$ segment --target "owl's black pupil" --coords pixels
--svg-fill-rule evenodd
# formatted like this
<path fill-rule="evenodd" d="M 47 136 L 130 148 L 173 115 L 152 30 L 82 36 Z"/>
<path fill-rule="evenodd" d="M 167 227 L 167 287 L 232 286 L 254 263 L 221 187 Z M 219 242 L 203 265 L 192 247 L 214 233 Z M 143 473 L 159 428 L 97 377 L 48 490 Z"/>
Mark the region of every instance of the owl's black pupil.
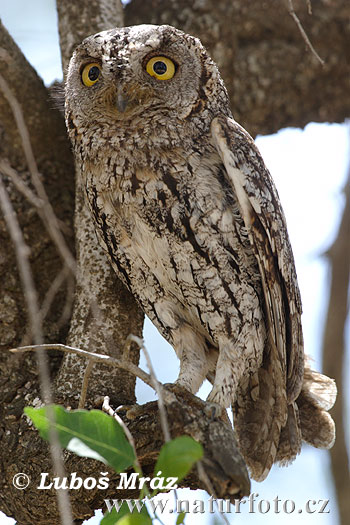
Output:
<path fill-rule="evenodd" d="M 167 67 L 165 63 L 161 61 L 156 61 L 153 66 L 153 70 L 156 74 L 161 75 L 165 74 L 167 70 Z"/>
<path fill-rule="evenodd" d="M 91 67 L 88 73 L 88 76 L 91 81 L 95 81 L 99 77 L 100 71 L 100 69 L 96 66 L 92 66 L 94 67 Z"/>

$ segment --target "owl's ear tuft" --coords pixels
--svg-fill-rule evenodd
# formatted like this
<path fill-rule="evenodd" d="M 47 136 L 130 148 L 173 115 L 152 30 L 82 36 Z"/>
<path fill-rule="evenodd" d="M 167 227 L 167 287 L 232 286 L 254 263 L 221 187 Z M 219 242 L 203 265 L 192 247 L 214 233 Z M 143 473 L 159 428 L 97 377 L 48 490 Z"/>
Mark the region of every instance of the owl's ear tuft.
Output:
<path fill-rule="evenodd" d="M 52 104 L 52 108 L 59 110 L 64 116 L 65 106 L 65 92 L 64 83 L 62 82 L 54 81 L 54 83 L 49 86 L 48 89 L 50 97 L 50 100 Z"/>

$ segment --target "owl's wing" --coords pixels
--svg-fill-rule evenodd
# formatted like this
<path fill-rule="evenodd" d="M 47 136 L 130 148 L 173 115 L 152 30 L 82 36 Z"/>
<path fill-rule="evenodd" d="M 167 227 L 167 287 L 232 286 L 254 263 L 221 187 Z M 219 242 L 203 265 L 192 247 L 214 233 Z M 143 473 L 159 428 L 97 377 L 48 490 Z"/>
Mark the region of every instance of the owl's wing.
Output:
<path fill-rule="evenodd" d="M 265 299 L 265 312 L 270 338 L 276 347 L 287 382 L 287 398 L 289 402 L 297 398 L 302 386 L 304 358 L 301 319 L 301 303 L 292 251 L 289 239 L 284 215 L 276 188 L 259 152 L 249 134 L 232 119 L 220 115 L 214 118 L 211 125 L 211 131 L 213 139 L 226 170 L 228 180 L 234 189 L 251 243 L 254 249 L 260 271 Z"/>

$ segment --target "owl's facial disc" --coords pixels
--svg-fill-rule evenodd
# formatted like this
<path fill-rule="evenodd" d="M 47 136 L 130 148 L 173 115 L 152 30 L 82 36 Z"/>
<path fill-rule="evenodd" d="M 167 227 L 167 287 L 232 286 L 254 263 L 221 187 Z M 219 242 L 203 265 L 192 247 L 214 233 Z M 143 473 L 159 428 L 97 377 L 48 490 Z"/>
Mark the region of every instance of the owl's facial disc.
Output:
<path fill-rule="evenodd" d="M 204 63 L 210 59 L 199 41 L 170 26 L 160 26 L 142 25 L 109 30 L 87 38 L 76 50 L 71 61 L 68 74 L 66 89 L 68 103 L 74 100 L 72 107 L 79 108 L 79 120 L 90 124 L 92 117 L 96 123 L 104 124 L 114 118 L 118 122 L 124 121 L 129 123 L 138 115 L 149 114 L 152 118 L 164 113 L 170 118 L 184 118 L 207 102 L 203 80 L 207 83 L 208 77 L 203 77 Z"/>

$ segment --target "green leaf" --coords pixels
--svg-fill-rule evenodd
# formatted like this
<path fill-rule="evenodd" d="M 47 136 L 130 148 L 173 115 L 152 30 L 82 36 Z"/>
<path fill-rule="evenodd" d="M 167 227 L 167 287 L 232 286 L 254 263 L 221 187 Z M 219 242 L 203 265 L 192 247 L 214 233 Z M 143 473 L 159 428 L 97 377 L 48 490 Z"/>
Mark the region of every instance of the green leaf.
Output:
<path fill-rule="evenodd" d="M 184 521 L 186 514 L 185 512 L 181 512 L 178 516 L 176 521 L 176 525 L 180 525 L 184 524 Z"/>
<path fill-rule="evenodd" d="M 159 471 L 162 472 L 161 476 L 165 477 L 176 477 L 179 481 L 186 476 L 191 469 L 194 463 L 200 459 L 203 455 L 203 449 L 201 444 L 197 442 L 192 438 L 184 435 L 176 438 L 168 443 L 165 443 L 161 449 L 154 471 L 154 476 L 157 476 Z"/>
<path fill-rule="evenodd" d="M 121 472 L 133 464 L 135 457 L 133 449 L 127 440 L 121 426 L 111 417 L 99 410 L 79 410 L 67 411 L 62 407 L 58 405 L 53 405 L 46 407 L 36 409 L 27 406 L 24 411 L 30 418 L 38 430 L 42 438 L 49 440 L 49 433 L 50 421 L 48 417 L 47 409 L 50 408 L 55 419 L 54 427 L 56 428 L 61 446 L 71 451 L 80 456 L 96 459 L 114 468 L 117 473 Z"/>
<path fill-rule="evenodd" d="M 114 507 L 110 512 L 107 511 L 101 521 L 99 525 L 115 525 L 122 516 L 126 514 L 129 510 L 125 504 L 123 504 L 119 512 L 118 513 Z M 125 512 L 121 511 L 126 507 Z"/>
<path fill-rule="evenodd" d="M 127 505 L 124 501 L 118 512 L 114 507 L 111 512 L 107 512 L 104 516 L 99 525 L 124 525 L 150 525 L 152 521 L 148 513 L 146 506 L 144 505 L 139 513 L 135 508 L 132 513 Z"/>
<path fill-rule="evenodd" d="M 128 514 L 126 515 L 117 522 L 118 525 L 151 525 L 152 521 L 150 517 L 140 514 L 136 514 L 132 513 L 134 514 Z"/>

